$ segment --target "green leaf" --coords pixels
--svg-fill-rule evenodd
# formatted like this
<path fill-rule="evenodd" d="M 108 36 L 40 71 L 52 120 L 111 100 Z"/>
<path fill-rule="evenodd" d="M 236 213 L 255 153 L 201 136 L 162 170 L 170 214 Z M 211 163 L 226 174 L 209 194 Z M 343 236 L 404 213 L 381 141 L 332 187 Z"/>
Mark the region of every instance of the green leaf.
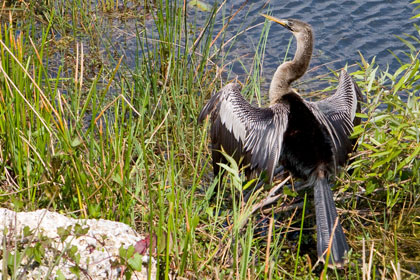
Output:
<path fill-rule="evenodd" d="M 390 150 L 385 150 L 387 151 L 383 151 L 371 154 L 369 157 L 379 157 L 390 154 L 392 151 Z"/>
<path fill-rule="evenodd" d="M 250 180 L 243 186 L 243 188 L 241 189 L 245 190 L 249 188 L 251 186 L 252 186 L 257 179 L 255 178 Z"/>
<path fill-rule="evenodd" d="M 414 68 L 410 70 L 410 74 L 407 80 L 410 81 L 411 81 L 410 85 L 412 82 L 411 80 L 414 76 L 417 72 L 418 73 L 417 71 L 420 65 L 420 60 L 417 59 L 415 63 Z"/>
<path fill-rule="evenodd" d="M 71 145 L 73 148 L 79 146 L 82 142 L 82 140 L 78 137 L 76 137 L 72 140 Z"/>
<path fill-rule="evenodd" d="M 194 230 L 197 226 L 199 222 L 199 216 L 197 215 L 198 216 L 194 216 L 192 220 L 192 227 Z"/>
<path fill-rule="evenodd" d="M 387 114 L 382 114 L 384 115 L 379 115 L 374 117 L 369 121 L 375 123 L 378 122 L 379 122 L 389 117 L 391 115 Z"/>
<path fill-rule="evenodd" d="M 38 263 L 42 263 L 42 260 L 45 254 L 45 250 L 43 246 L 40 245 L 42 244 L 38 242 L 34 247 L 33 254 L 34 258 Z"/>
<path fill-rule="evenodd" d="M 25 226 L 23 230 L 23 233 L 24 237 L 28 237 L 28 236 L 32 235 L 32 230 L 28 227 L 30 226 Z"/>
<path fill-rule="evenodd" d="M 381 143 L 379 141 L 372 137 L 370 137 L 369 140 L 374 144 L 377 146 L 381 146 Z"/>
<path fill-rule="evenodd" d="M 367 195 L 371 193 L 375 190 L 376 186 L 374 183 L 370 182 L 368 182 L 366 186 L 366 193 Z"/>
<path fill-rule="evenodd" d="M 68 255 L 74 260 L 75 260 L 77 251 L 78 251 L 78 247 L 76 245 L 72 245 L 72 246 L 68 251 Z"/>
<path fill-rule="evenodd" d="M 57 229 L 57 233 L 60 238 L 61 241 L 64 242 L 70 234 L 71 232 L 71 226 L 69 230 L 69 226 L 68 228 L 58 227 Z"/>
<path fill-rule="evenodd" d="M 360 118 L 367 118 L 370 117 L 366 114 L 360 113 L 356 113 L 356 116 Z"/>
<path fill-rule="evenodd" d="M 122 244 L 121 247 L 119 249 L 119 255 L 122 259 L 126 260 L 130 258 L 134 255 L 135 250 L 134 246 L 130 245 L 127 249 L 125 249 Z"/>
<path fill-rule="evenodd" d="M 57 280 L 66 280 L 65 276 L 64 275 L 60 269 L 58 269 L 56 273 Z"/>
<path fill-rule="evenodd" d="M 227 165 L 223 163 L 217 163 L 217 164 L 230 173 L 236 175 L 238 174 L 238 170 L 230 167 L 230 166 Z"/>
<path fill-rule="evenodd" d="M 414 52 L 415 54 L 416 50 L 416 46 L 415 48 L 414 45 L 410 42 L 405 39 L 401 38 L 403 37 L 397 36 L 396 37 L 400 40 L 404 43 L 404 44 L 410 48 L 410 50 Z"/>
<path fill-rule="evenodd" d="M 119 249 L 119 255 L 122 259 L 126 259 L 127 253 L 127 251 L 123 246 L 122 244 Z"/>
<path fill-rule="evenodd" d="M 123 182 L 119 174 L 115 173 L 117 174 L 115 174 L 112 176 L 112 180 L 121 186 L 123 186 Z"/>
<path fill-rule="evenodd" d="M 12 252 L 9 253 L 7 262 L 8 264 L 9 270 L 10 268 L 13 272 L 14 271 L 13 268 L 15 268 L 15 264 L 17 266 L 19 266 L 23 257 L 23 253 L 17 251 L 16 250 L 14 255 Z M 15 261 L 16 259 L 16 263 Z"/>
<path fill-rule="evenodd" d="M 127 260 L 129 261 L 127 261 L 131 268 L 136 271 L 141 271 L 142 269 L 142 265 L 143 263 L 141 254 L 135 253 L 132 257 Z"/>
<path fill-rule="evenodd" d="M 365 131 L 364 127 L 363 127 L 360 125 L 356 126 L 355 126 L 351 135 L 351 138 L 355 138 L 359 135 L 363 133 Z"/>
<path fill-rule="evenodd" d="M 227 159 L 227 160 L 230 164 L 231 167 L 235 169 L 239 169 L 238 165 L 235 159 L 228 154 L 223 150 L 222 151 L 223 156 Z"/>
<path fill-rule="evenodd" d="M 89 226 L 84 226 L 79 224 L 75 224 L 74 227 L 74 236 L 75 234 L 77 238 L 78 237 L 85 235 L 89 232 Z"/>
<path fill-rule="evenodd" d="M 420 150 L 420 146 L 419 144 L 412 154 L 399 163 L 397 167 L 397 171 L 401 170 L 403 167 L 407 165 L 419 154 Z"/>
<path fill-rule="evenodd" d="M 127 249 L 127 258 L 131 258 L 133 255 L 135 251 L 135 247 L 132 245 L 130 245 Z"/>
<path fill-rule="evenodd" d="M 372 89 L 373 82 L 375 81 L 376 70 L 377 72 L 378 67 L 374 69 L 373 69 L 369 76 L 368 81 L 369 81 L 368 85 L 366 89 L 367 92 L 370 92 Z"/>
<path fill-rule="evenodd" d="M 287 195 L 287 196 L 296 197 L 298 195 L 297 192 L 291 190 L 289 187 L 285 186 L 283 188 L 283 193 Z"/>
<path fill-rule="evenodd" d="M 71 272 L 77 276 L 79 279 L 80 275 L 80 268 L 77 266 L 72 266 L 69 268 L 70 272 Z"/>
<path fill-rule="evenodd" d="M 379 152 L 379 150 L 371 145 L 370 145 L 366 143 L 362 143 L 360 144 L 368 150 L 376 152 Z"/>

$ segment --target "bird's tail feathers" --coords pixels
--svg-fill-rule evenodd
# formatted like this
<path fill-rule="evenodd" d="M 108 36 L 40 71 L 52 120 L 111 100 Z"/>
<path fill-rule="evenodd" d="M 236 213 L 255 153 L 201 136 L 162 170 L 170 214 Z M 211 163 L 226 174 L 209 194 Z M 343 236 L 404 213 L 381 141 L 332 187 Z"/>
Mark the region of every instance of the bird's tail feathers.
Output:
<path fill-rule="evenodd" d="M 323 261 L 327 261 L 328 256 L 328 266 L 342 267 L 346 262 L 345 257 L 349 249 L 343 230 L 338 218 L 332 192 L 326 177 L 318 177 L 314 182 L 314 194 L 317 230 L 317 247 L 318 257 Z"/>

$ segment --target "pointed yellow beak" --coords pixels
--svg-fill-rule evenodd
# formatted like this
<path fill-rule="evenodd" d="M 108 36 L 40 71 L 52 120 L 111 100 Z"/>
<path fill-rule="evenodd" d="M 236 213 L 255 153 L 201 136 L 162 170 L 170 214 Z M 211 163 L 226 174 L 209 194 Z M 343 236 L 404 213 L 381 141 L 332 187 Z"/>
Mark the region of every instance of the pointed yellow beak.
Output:
<path fill-rule="evenodd" d="M 265 14 L 261 14 L 261 15 L 270 20 L 280 24 L 285 27 L 288 27 L 288 22 L 287 20 L 279 19 L 276 18 Z"/>

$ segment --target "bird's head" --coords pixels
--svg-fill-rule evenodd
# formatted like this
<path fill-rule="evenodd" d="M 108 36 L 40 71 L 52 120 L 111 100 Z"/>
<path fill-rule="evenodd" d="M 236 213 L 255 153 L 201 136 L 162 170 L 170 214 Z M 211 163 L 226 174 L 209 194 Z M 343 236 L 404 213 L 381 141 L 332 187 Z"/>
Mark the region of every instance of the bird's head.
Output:
<path fill-rule="evenodd" d="M 279 24 L 296 34 L 303 33 L 310 33 L 312 29 L 310 25 L 308 23 L 295 19 L 278 19 L 274 17 L 264 14 L 262 14 L 264 17 Z"/>

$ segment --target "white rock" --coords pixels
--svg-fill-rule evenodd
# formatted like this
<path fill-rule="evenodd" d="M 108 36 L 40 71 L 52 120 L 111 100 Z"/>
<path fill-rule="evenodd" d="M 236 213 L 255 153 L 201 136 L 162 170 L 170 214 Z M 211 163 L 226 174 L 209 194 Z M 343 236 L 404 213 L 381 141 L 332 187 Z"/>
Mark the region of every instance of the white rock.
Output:
<path fill-rule="evenodd" d="M 16 250 L 23 251 L 25 247 L 33 247 L 38 243 L 42 244 L 45 250 L 41 263 L 37 266 L 35 261 L 24 257 L 16 272 L 25 276 L 21 279 L 44 279 L 50 269 L 49 279 L 56 279 L 59 269 L 66 279 L 77 279 L 77 275 L 69 270 L 76 265 L 77 254 L 79 254 L 80 279 L 119 279 L 123 270 L 127 269 L 122 265 L 111 265 L 113 264 L 122 264 L 119 250 L 122 245 L 124 249 L 145 238 L 123 223 L 99 219 L 78 219 L 68 218 L 63 215 L 45 210 L 39 210 L 32 212 L 15 212 L 0 207 L 0 270 L 2 269 L 3 257 L 3 244 L 6 244 L 7 249 L 11 254 L 15 254 Z M 148 256 L 142 256 L 143 265 L 141 271 L 132 272 L 131 279 L 148 279 Z M 60 227 L 65 229 L 72 226 L 71 232 L 63 242 L 57 231 Z M 75 224 L 90 229 L 84 234 L 77 234 L 74 230 Z M 156 280 L 156 269 L 155 262 L 152 258 L 152 265 L 151 278 Z M 23 230 L 27 225 L 33 233 L 24 238 Z M 74 256 L 69 255 L 69 249 L 73 246 L 77 246 L 77 252 Z M 46 236 L 51 242 L 43 240 Z M 14 248 L 17 243 L 19 249 Z M 0 271 L 0 280 L 2 276 Z"/>

